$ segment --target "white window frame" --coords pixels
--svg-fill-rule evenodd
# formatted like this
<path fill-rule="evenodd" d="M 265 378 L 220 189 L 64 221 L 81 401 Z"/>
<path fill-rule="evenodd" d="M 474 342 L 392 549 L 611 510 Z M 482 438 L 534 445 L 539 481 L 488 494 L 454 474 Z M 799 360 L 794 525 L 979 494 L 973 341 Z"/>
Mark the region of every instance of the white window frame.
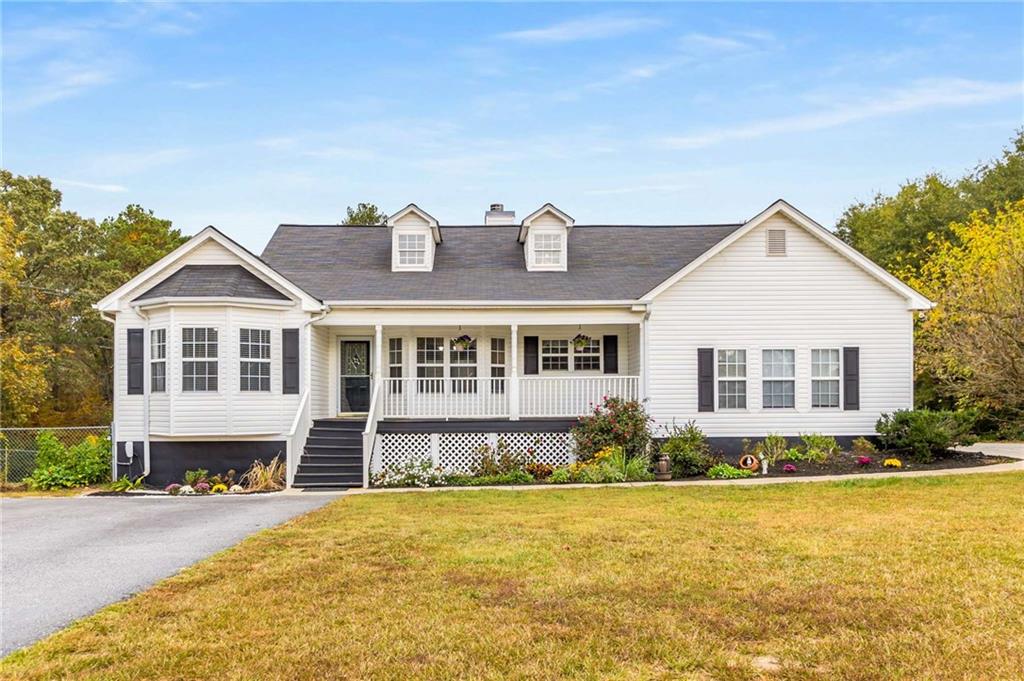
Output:
<path fill-rule="evenodd" d="M 242 327 L 238 329 L 239 351 L 239 392 L 271 392 L 271 329 Z"/>
<path fill-rule="evenodd" d="M 762 409 L 774 411 L 785 410 L 792 410 L 796 408 L 796 350 L 792 348 L 763 348 L 762 353 Z M 790 385 L 791 389 L 793 404 L 784 404 L 777 406 L 768 404 L 769 384 L 783 384 L 783 401 L 787 397 L 785 390 L 785 384 Z M 768 353 L 776 353 L 781 351 L 783 359 L 781 364 L 767 361 Z M 783 375 L 775 375 L 775 366 L 782 367 Z M 785 362 L 786 353 L 790 353 L 793 362 Z M 785 368 L 790 368 L 793 372 L 789 375 L 785 375 Z M 772 367 L 772 374 L 768 372 L 768 367 Z"/>
<path fill-rule="evenodd" d="M 427 229 L 406 227 L 402 228 L 394 228 L 392 236 L 392 271 L 432 271 L 432 265 L 434 242 L 431 232 Z"/>
<path fill-rule="evenodd" d="M 491 392 L 499 394 L 506 392 L 507 366 L 508 355 L 507 350 L 508 343 L 504 337 L 498 336 L 489 338 L 489 373 L 491 378 L 496 380 L 491 381 Z"/>
<path fill-rule="evenodd" d="M 535 228 L 530 229 L 529 238 L 529 257 L 528 262 L 530 271 L 565 271 L 567 266 L 567 232 L 561 228 L 556 229 Z"/>
<path fill-rule="evenodd" d="M 717 411 L 734 411 L 738 412 L 747 411 L 749 406 L 749 383 L 748 372 L 749 360 L 746 348 L 715 348 L 715 403 Z M 743 386 L 742 397 L 742 407 L 737 403 L 741 393 L 734 393 L 727 391 L 723 394 L 723 385 L 727 383 Z M 727 371 L 723 377 L 721 370 L 723 364 L 727 367 L 742 367 L 742 375 L 736 371 Z M 742 353 L 742 362 L 736 361 L 730 362 L 728 353 Z M 737 398 L 735 406 L 727 406 L 730 398 Z M 725 402 L 723 406 L 723 397 Z"/>
<path fill-rule="evenodd" d="M 219 331 L 218 327 L 193 326 L 181 327 L 181 353 L 182 383 L 181 392 L 191 392 L 198 393 L 211 392 L 216 393 L 220 392 L 219 369 Z M 203 331 L 204 341 L 196 341 L 196 333 L 199 329 Z M 202 364 L 204 369 L 202 374 L 197 373 L 195 369 L 197 364 Z M 203 379 L 204 387 L 200 389 L 195 388 L 199 379 Z M 190 373 L 186 368 L 191 364 L 193 369 Z M 192 382 L 192 387 L 186 387 L 190 378 Z M 214 354 L 209 354 L 212 345 Z M 212 378 L 213 388 L 209 387 Z M 212 332 L 213 341 L 209 340 Z"/>
<path fill-rule="evenodd" d="M 150 393 L 167 393 L 167 329 L 163 327 L 150 329 Z M 159 366 L 160 370 L 160 378 L 162 385 L 158 389 L 156 370 Z"/>
<path fill-rule="evenodd" d="M 811 353 L 811 408 L 817 410 L 840 410 L 842 403 L 842 352 L 840 348 L 812 348 Z M 815 392 L 816 384 L 834 383 L 836 387 L 835 394 L 835 404 L 821 405 L 815 404 Z M 820 353 L 828 353 L 835 357 L 835 362 L 828 362 L 814 361 L 817 354 L 820 358 Z M 820 373 L 822 366 L 835 367 L 836 375 L 825 375 Z"/>
<path fill-rule="evenodd" d="M 417 381 L 416 393 L 439 393 L 444 391 L 444 385 L 447 373 L 446 368 L 446 349 L 449 339 L 443 336 L 415 336 L 414 374 L 417 379 L 423 379 Z M 421 362 L 421 353 L 433 353 L 440 352 L 440 360 L 436 362 Z M 440 341 L 440 350 L 433 348 L 420 348 L 421 340 L 425 341 L 432 340 Z M 421 375 L 421 370 L 432 369 L 440 368 L 440 375 Z"/>
<path fill-rule="evenodd" d="M 571 370 L 578 373 L 599 373 L 603 372 L 603 356 L 602 339 L 599 337 L 590 339 L 588 348 L 582 351 L 577 349 L 574 343 L 570 341 L 572 361 Z M 581 368 L 578 365 L 578 360 L 592 361 L 596 358 L 596 366 Z"/>
<path fill-rule="evenodd" d="M 540 367 L 539 368 L 541 372 L 570 372 L 573 364 L 572 357 L 572 344 L 570 340 L 565 338 L 541 338 L 539 342 Z M 545 366 L 545 360 L 549 358 L 558 359 L 560 364 L 560 360 L 564 358 L 565 364 L 565 368 L 551 368 Z M 556 343 L 558 352 L 552 352 L 550 348 L 555 348 Z M 565 351 L 561 352 L 561 344 L 565 344 Z"/>
<path fill-rule="evenodd" d="M 399 233 L 397 236 L 399 249 L 398 252 L 399 262 L 399 266 L 406 267 L 419 267 L 425 265 L 427 256 L 426 235 L 415 233 Z"/>

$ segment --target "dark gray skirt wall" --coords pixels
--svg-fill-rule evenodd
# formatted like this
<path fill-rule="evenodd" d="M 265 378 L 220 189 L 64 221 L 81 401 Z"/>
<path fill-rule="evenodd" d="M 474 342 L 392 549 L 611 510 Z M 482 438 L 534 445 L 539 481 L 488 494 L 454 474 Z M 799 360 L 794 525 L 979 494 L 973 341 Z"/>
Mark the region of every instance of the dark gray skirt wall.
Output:
<path fill-rule="evenodd" d="M 237 472 L 236 481 L 257 459 L 267 464 L 277 455 L 284 462 L 286 449 L 286 441 L 204 441 L 170 442 L 150 442 L 150 453 L 151 471 L 145 482 L 151 485 L 162 486 L 175 482 L 182 483 L 185 471 L 204 468 L 212 474 L 221 474 L 233 469 Z M 133 442 L 133 460 L 128 465 L 125 450 L 125 442 L 119 441 L 117 445 L 117 477 L 126 475 L 133 479 L 141 475 L 143 470 L 143 442 Z"/>

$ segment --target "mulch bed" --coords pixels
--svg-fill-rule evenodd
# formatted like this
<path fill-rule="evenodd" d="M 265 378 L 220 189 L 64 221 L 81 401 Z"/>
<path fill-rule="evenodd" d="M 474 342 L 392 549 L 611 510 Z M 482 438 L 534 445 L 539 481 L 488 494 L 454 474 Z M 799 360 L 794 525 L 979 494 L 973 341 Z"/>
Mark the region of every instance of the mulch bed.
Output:
<path fill-rule="evenodd" d="M 908 456 L 882 452 L 872 457 L 873 463 L 861 467 L 857 462 L 858 455 L 845 451 L 832 457 L 824 463 L 816 463 L 805 461 L 778 460 L 775 465 L 770 467 L 768 475 L 763 476 L 758 472 L 757 477 L 785 477 L 904 472 L 913 471 L 937 471 L 949 469 L 966 468 L 1014 462 L 1010 458 L 991 456 L 976 452 L 948 451 L 942 456 L 929 463 L 920 463 L 912 461 Z M 886 458 L 897 458 L 903 463 L 901 468 L 885 468 L 882 464 Z M 783 468 L 787 463 L 796 466 L 796 471 L 792 473 L 784 473 Z M 728 457 L 726 462 L 736 466 L 738 457 Z"/>

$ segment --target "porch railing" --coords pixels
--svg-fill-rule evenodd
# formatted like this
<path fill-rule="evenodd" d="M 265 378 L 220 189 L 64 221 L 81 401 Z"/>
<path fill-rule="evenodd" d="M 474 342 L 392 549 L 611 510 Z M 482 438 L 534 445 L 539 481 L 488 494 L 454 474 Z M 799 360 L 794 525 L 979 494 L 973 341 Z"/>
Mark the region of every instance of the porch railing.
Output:
<path fill-rule="evenodd" d="M 607 396 L 613 396 L 625 399 L 637 399 L 639 394 L 639 376 L 601 375 L 599 376 L 525 376 L 519 378 L 520 408 L 519 412 L 521 417 L 575 417 L 588 413 Z"/>
<path fill-rule="evenodd" d="M 598 375 L 594 376 L 530 376 L 513 378 L 385 378 L 382 383 L 383 418 L 509 418 L 517 415 L 523 417 L 576 417 L 587 413 L 607 395 L 636 400 L 639 394 L 639 376 Z M 511 404 L 512 380 L 518 380 L 519 404 Z"/>
<path fill-rule="evenodd" d="M 385 417 L 404 418 L 504 418 L 510 416 L 508 385 L 508 378 L 384 378 L 383 403 Z"/>
<path fill-rule="evenodd" d="M 288 486 L 292 485 L 312 422 L 311 417 L 311 402 L 308 388 L 302 395 L 289 431 L 286 437 L 286 481 Z"/>

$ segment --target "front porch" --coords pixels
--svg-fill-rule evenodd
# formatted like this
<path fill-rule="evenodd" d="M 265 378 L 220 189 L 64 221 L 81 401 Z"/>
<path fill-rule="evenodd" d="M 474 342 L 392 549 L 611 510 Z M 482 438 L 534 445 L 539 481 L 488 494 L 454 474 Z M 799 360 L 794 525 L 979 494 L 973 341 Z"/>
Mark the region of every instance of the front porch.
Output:
<path fill-rule="evenodd" d="M 502 326 L 429 326 L 321 327 L 313 330 L 328 337 L 330 375 L 336 376 L 327 416 L 367 414 L 371 420 L 413 420 L 575 418 L 589 412 L 608 395 L 632 400 L 642 397 L 640 324 L 512 325 Z"/>

